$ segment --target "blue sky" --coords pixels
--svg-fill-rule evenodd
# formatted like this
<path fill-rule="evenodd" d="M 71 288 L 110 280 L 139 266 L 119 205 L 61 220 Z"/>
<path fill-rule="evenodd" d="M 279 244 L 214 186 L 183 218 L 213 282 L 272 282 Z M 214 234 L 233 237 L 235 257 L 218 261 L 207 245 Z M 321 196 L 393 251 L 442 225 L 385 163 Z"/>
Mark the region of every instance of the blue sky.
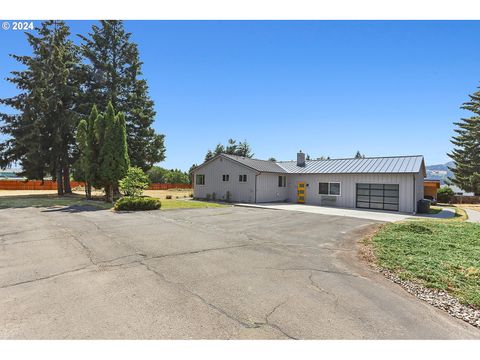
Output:
<path fill-rule="evenodd" d="M 353 156 L 357 149 L 369 156 L 424 154 L 427 164 L 443 163 L 449 160 L 446 154 L 452 148 L 449 140 L 453 134 L 453 122 L 468 114 L 458 108 L 478 86 L 480 78 L 480 22 L 476 21 L 126 21 L 125 26 L 139 46 L 144 75 L 148 82 L 157 113 L 154 129 L 166 135 L 167 158 L 160 166 L 186 170 L 194 163 L 202 163 L 205 151 L 230 138 L 249 141 L 257 158 L 266 159 L 271 156 L 281 160 L 293 160 L 300 149 L 313 157 L 327 155 L 333 158 Z M 10 70 L 20 69 L 20 65 L 8 57 L 8 53 L 28 54 L 30 50 L 22 32 L 0 30 L 0 98 L 16 94 L 16 89 L 4 80 Z M 93 21 L 69 21 L 73 34 L 86 33 Z"/>

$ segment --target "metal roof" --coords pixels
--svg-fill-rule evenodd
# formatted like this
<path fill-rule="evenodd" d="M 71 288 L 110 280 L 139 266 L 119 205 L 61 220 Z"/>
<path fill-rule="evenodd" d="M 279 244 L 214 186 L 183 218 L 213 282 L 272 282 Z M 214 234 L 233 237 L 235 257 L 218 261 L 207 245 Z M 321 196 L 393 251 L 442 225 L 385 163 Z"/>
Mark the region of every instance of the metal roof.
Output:
<path fill-rule="evenodd" d="M 270 161 L 248 158 L 234 155 L 222 154 L 220 155 L 240 163 L 244 165 L 260 172 L 284 173 L 286 173 L 286 171 L 274 161 Z"/>
<path fill-rule="evenodd" d="M 394 173 L 398 174 L 405 173 L 417 173 L 422 172 L 425 177 L 425 172 L 423 155 L 405 156 L 377 157 L 362 158 L 360 159 L 353 158 L 320 160 L 305 160 L 305 166 L 297 166 L 297 161 L 283 161 L 277 162 L 248 158 L 234 155 L 220 154 L 194 169 L 196 170 L 218 157 L 224 157 L 232 160 L 259 172 L 295 174 L 358 174 L 362 173 L 369 174 L 377 174 Z"/>
<path fill-rule="evenodd" d="M 314 160 L 307 160 L 304 166 L 297 166 L 297 161 L 290 161 L 276 162 L 288 173 L 317 174 L 348 174 L 369 173 L 373 174 L 380 173 L 417 173 L 422 171 L 423 156 L 419 155 L 413 156 L 376 157 L 356 159 L 354 158 L 342 159 Z"/>

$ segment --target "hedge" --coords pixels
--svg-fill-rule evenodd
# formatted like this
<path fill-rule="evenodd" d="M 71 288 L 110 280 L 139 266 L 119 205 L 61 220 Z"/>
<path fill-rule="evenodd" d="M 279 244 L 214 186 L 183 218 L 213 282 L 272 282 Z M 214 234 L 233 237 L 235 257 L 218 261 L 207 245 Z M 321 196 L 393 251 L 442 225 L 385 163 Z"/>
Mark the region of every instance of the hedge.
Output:
<path fill-rule="evenodd" d="M 161 208 L 161 202 L 159 199 L 147 197 L 124 197 L 118 200 L 117 200 L 114 206 L 114 210 L 134 211 L 151 210 L 155 210 Z"/>

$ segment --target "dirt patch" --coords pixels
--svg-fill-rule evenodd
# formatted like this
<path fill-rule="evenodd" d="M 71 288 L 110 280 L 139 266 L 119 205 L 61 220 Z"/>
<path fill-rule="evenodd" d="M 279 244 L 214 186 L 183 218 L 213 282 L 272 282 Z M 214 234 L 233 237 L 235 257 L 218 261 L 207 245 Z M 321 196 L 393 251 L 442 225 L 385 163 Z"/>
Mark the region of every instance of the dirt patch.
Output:
<path fill-rule="evenodd" d="M 378 225 L 370 227 L 364 235 L 358 242 L 359 256 L 362 260 L 367 262 L 369 266 L 377 270 L 378 268 L 376 265 L 376 258 L 375 254 L 373 250 L 373 236 L 386 224 L 378 224 Z"/>

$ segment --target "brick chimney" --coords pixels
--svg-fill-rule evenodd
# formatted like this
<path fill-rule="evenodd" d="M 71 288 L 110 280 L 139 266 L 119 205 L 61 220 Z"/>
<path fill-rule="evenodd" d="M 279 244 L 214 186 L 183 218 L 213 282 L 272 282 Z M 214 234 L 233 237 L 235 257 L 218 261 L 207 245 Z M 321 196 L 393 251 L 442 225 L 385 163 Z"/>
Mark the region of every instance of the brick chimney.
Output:
<path fill-rule="evenodd" d="M 304 167 L 305 165 L 305 153 L 304 153 L 300 150 L 297 154 L 297 166 Z"/>

